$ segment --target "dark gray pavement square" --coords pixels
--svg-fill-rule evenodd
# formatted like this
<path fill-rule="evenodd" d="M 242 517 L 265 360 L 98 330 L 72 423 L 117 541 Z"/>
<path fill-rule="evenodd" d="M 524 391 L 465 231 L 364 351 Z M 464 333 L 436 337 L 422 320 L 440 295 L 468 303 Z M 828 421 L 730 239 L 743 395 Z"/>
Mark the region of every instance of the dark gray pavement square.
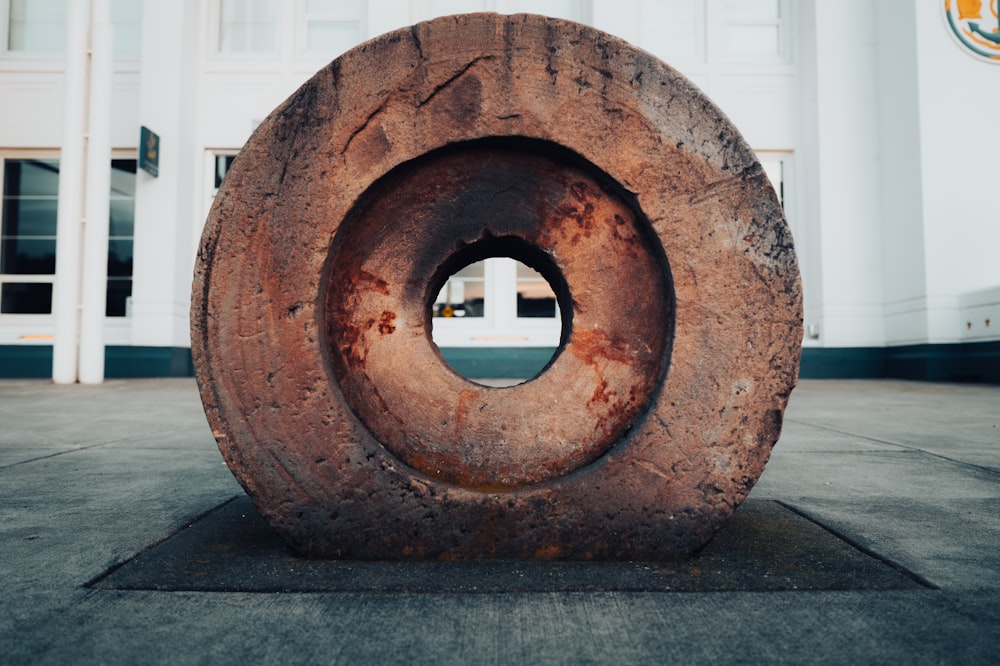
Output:
<path fill-rule="evenodd" d="M 499 593 L 594 591 L 685 591 L 689 592 L 736 591 L 903 589 L 919 587 L 922 581 L 865 553 L 776 502 L 749 499 L 698 556 L 662 562 L 552 562 L 534 561 L 404 562 L 317 561 L 295 557 L 261 517 L 245 494 L 225 503 L 169 539 L 96 580 L 90 586 L 97 589 L 241 592 Z"/>

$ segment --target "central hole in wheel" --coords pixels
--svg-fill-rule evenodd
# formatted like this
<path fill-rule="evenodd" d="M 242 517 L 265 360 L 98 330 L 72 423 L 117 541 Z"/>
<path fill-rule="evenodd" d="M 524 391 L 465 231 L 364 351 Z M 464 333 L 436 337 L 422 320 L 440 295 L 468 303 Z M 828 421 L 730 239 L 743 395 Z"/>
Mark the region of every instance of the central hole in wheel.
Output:
<path fill-rule="evenodd" d="M 473 382 L 493 386 L 512 386 L 538 376 L 552 363 L 568 336 L 572 315 L 572 309 L 567 287 L 561 273 L 550 256 L 535 246 L 517 237 L 486 238 L 462 248 L 438 269 L 428 291 L 428 330 L 444 362 L 456 373 Z"/>

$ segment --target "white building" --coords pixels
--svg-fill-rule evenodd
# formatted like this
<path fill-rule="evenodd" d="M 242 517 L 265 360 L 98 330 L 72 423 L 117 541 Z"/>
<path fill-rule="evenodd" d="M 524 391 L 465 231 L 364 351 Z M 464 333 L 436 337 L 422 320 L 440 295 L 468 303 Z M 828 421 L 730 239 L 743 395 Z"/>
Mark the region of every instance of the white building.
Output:
<path fill-rule="evenodd" d="M 781 193 L 797 244 L 806 297 L 802 376 L 894 377 L 1000 381 L 1000 208 L 997 204 L 1000 94 L 1000 25 L 994 0 L 284 0 L 0 0 L 0 181 L 4 185 L 0 276 L 0 377 L 51 377 L 60 382 L 95 382 L 107 377 L 191 374 L 188 315 L 191 274 L 201 228 L 224 170 L 257 123 L 327 61 L 367 38 L 435 16 L 466 11 L 531 12 L 570 18 L 622 37 L 673 65 L 694 81 L 725 111 L 755 149 Z M 456 367 L 470 374 L 504 374 L 496 359 L 545 361 L 560 336 L 555 308 L 544 300 L 544 282 L 507 259 L 496 259 L 457 275 L 442 295 L 440 313 L 464 315 L 435 318 L 435 338 Z M 157 176 L 136 167 L 140 152 L 149 150 L 157 159 Z M 155 132 L 159 144 L 140 145 L 140 126 Z M 469 365 L 477 353 L 486 366 Z"/>

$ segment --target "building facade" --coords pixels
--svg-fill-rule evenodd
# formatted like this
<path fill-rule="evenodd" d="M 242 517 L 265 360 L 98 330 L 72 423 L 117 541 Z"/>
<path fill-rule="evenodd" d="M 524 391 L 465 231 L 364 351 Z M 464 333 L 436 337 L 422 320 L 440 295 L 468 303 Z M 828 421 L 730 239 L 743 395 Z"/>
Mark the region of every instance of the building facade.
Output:
<path fill-rule="evenodd" d="M 1000 104 L 1000 25 L 994 0 L 527 0 L 0 0 L 0 180 L 3 184 L 2 252 L 0 256 L 0 377 L 51 377 L 59 382 L 97 382 L 106 377 L 190 375 L 188 316 L 191 276 L 202 225 L 229 163 L 260 121 L 320 67 L 365 39 L 436 16 L 469 11 L 530 12 L 577 20 L 623 38 L 676 67 L 711 97 L 754 147 L 781 197 L 796 242 L 806 298 L 802 376 L 1000 381 L 1000 211 L 994 203 L 1000 138 L 993 119 Z M 465 268 L 448 281 L 434 306 L 434 338 L 448 360 L 466 375 L 525 375 L 544 365 L 559 339 L 559 313 L 543 278 L 511 258 L 495 258 Z"/>

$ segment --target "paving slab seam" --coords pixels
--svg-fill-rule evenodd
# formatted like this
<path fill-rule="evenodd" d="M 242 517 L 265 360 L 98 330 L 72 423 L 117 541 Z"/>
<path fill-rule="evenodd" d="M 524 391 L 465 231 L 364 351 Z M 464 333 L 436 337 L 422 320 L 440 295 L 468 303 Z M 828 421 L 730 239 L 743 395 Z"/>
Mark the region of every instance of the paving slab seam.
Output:
<path fill-rule="evenodd" d="M 117 439 L 96 443 L 90 445 L 77 447 L 72 449 L 57 452 L 46 455 L 19 461 L 4 465 L 0 465 L 0 470 L 4 470 L 10 468 L 21 465 L 48 459 L 67 454 L 73 453 L 111 444 L 118 443 L 124 441 L 132 441 L 132 438 L 121 438 Z"/>
<path fill-rule="evenodd" d="M 149 433 L 142 436 L 131 436 L 112 439 L 64 450 L 33 458 L 22 460 L 7 464 L 0 465 L 0 470 L 2 470 L 29 463 L 45 460 L 64 455 L 88 450 L 104 446 L 118 445 L 124 443 L 128 444 L 135 443 L 139 443 L 153 439 L 159 433 Z M 146 450 L 191 450 L 191 447 L 181 446 L 149 446 L 151 447 L 141 447 Z"/>
<path fill-rule="evenodd" d="M 900 564 L 861 544 L 845 534 L 825 524 L 807 512 L 796 507 L 788 502 L 780 500 L 774 500 L 780 505 L 804 519 L 809 521 L 868 556 L 897 571 L 922 586 L 932 590 L 940 590 L 940 587 L 922 576 Z"/>
<path fill-rule="evenodd" d="M 84 583 L 81 587 L 88 590 L 100 591 L 94 586 L 124 566 L 157 547 L 191 526 L 236 500 L 241 495 L 234 495 L 225 501 L 203 512 L 188 520 L 182 521 L 181 526 L 163 537 L 152 542 L 130 556 L 106 568 L 96 576 Z"/>
<path fill-rule="evenodd" d="M 881 444 L 892 446 L 911 452 L 917 452 L 958 465 L 989 473 L 996 476 L 1000 476 L 1000 470 L 993 468 L 955 459 L 915 446 L 894 442 L 831 427 L 811 423 L 792 418 L 786 418 L 785 420 L 796 424 L 836 433 Z"/>

